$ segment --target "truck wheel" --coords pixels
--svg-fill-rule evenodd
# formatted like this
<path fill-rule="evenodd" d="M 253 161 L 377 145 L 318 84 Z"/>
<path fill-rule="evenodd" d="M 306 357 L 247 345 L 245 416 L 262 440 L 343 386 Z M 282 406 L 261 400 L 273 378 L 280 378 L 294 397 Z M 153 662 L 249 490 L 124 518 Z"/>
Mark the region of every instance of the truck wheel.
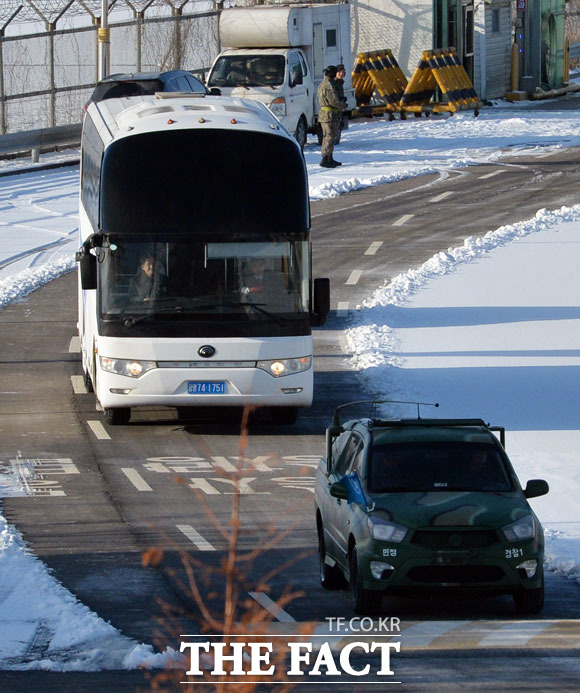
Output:
<path fill-rule="evenodd" d="M 303 117 L 301 117 L 297 125 L 295 136 L 295 138 L 303 151 L 307 141 L 307 128 L 306 123 Z"/>
<path fill-rule="evenodd" d="M 318 142 L 318 145 L 320 146 L 322 145 L 323 137 L 322 129 L 320 123 L 316 123 L 316 134 Z"/>
<path fill-rule="evenodd" d="M 108 424 L 113 425 L 125 425 L 129 423 L 131 415 L 131 410 L 128 406 L 124 408 L 104 408 L 104 412 L 105 418 Z"/>

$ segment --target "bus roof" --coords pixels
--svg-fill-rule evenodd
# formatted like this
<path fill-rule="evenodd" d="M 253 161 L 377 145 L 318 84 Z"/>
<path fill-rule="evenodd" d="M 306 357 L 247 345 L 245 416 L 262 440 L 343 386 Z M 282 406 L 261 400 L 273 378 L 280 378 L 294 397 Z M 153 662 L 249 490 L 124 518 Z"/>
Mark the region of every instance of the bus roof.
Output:
<path fill-rule="evenodd" d="M 89 105 L 87 116 L 91 117 L 103 141 L 107 144 L 112 141 L 127 136 L 173 128 L 180 129 L 224 129 L 231 130 L 235 128 L 257 132 L 267 132 L 291 139 L 292 137 L 265 105 L 259 102 L 236 98 L 189 93 L 173 92 L 164 92 L 153 95 L 111 99 Z"/>

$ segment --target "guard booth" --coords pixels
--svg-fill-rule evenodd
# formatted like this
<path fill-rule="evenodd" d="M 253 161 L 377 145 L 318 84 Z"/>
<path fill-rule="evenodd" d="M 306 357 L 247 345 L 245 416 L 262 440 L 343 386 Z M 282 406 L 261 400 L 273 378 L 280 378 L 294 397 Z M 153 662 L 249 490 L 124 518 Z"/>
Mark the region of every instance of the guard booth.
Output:
<path fill-rule="evenodd" d="M 434 0 L 434 47 L 441 49 L 451 46 L 455 47 L 460 63 L 464 68 L 469 80 L 474 83 L 474 0 Z"/>

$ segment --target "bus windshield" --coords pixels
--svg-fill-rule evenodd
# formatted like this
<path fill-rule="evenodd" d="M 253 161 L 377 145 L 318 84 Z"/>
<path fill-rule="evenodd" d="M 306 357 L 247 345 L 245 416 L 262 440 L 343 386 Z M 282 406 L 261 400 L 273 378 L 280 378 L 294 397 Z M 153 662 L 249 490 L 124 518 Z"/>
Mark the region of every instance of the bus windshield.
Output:
<path fill-rule="evenodd" d="M 229 242 L 194 242 L 189 238 L 164 240 L 120 239 L 110 239 L 99 252 L 101 319 L 122 321 L 126 327 L 150 320 L 158 322 L 191 320 L 205 322 L 214 320 L 244 322 L 278 323 L 307 314 L 309 294 L 309 263 L 307 241 Z"/>

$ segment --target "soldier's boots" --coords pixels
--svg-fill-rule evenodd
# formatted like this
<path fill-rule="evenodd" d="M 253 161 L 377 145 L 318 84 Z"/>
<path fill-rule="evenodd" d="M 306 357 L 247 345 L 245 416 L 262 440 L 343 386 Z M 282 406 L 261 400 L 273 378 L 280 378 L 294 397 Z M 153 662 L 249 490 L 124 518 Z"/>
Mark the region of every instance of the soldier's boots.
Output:
<path fill-rule="evenodd" d="M 334 161 L 331 157 L 326 156 L 324 157 L 323 157 L 320 163 L 321 168 L 322 167 L 329 168 L 335 168 L 335 167 L 340 165 L 339 163 Z"/>
<path fill-rule="evenodd" d="M 331 162 L 333 166 L 334 167 L 341 166 L 342 164 L 342 162 L 339 162 L 331 158 Z"/>

